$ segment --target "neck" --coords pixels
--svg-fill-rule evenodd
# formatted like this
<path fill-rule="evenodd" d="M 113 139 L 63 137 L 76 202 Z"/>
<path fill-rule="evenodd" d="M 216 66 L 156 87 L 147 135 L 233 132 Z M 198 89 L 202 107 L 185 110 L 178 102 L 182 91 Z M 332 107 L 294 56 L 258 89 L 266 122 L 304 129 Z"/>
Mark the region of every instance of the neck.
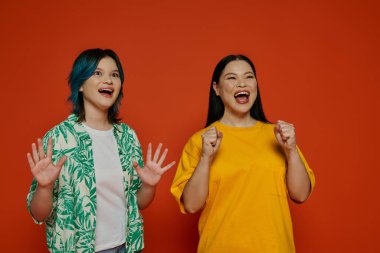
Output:
<path fill-rule="evenodd" d="M 93 110 L 95 109 L 91 107 L 88 108 L 85 108 L 85 120 L 82 122 L 84 123 L 88 126 L 94 129 L 99 130 L 108 130 L 112 128 L 112 124 L 108 121 L 108 111 Z"/>
<path fill-rule="evenodd" d="M 242 115 L 232 114 L 225 111 L 224 115 L 223 116 L 219 121 L 224 124 L 229 126 L 240 127 L 249 127 L 254 125 L 258 121 L 251 117 L 249 113 Z"/>

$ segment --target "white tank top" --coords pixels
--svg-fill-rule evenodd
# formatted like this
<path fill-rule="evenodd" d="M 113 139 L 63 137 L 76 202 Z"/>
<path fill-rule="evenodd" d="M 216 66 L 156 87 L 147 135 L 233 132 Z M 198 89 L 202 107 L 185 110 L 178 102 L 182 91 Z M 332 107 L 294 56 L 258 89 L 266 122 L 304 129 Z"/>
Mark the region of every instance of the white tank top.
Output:
<path fill-rule="evenodd" d="M 93 154 L 96 183 L 96 197 L 97 201 L 96 210 L 95 250 L 99 251 L 115 247 L 124 243 L 125 241 L 126 208 L 126 203 L 124 192 L 123 175 L 116 140 L 113 134 L 113 129 L 102 131 L 91 128 L 83 124 L 92 139 Z"/>

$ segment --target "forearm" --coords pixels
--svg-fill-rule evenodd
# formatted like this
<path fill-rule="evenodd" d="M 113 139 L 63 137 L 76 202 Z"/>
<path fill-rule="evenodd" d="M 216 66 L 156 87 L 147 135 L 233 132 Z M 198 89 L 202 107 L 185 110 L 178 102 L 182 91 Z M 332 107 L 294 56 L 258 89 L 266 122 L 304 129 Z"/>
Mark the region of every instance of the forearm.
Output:
<path fill-rule="evenodd" d="M 290 198 L 296 202 L 301 203 L 307 199 L 310 194 L 311 188 L 311 184 L 310 179 L 308 175 L 307 170 L 296 148 L 286 153 L 287 159 L 287 163 L 288 165 L 286 177 L 287 185 Z"/>
<path fill-rule="evenodd" d="M 44 221 L 50 214 L 52 210 L 52 209 L 53 187 L 43 187 L 37 186 L 36 190 L 30 204 L 30 209 L 33 216 L 33 217 L 39 221 Z"/>
<path fill-rule="evenodd" d="M 140 189 L 137 194 L 137 198 L 139 209 L 144 209 L 148 207 L 153 200 L 155 196 L 156 187 L 155 186 L 151 186 L 144 183 L 143 183 Z"/>
<path fill-rule="evenodd" d="M 186 212 L 191 213 L 195 213 L 201 209 L 204 205 L 208 196 L 209 180 L 210 167 L 211 163 L 210 159 L 205 158 L 201 158 L 191 177 L 187 183 L 184 189 L 182 199 Z"/>

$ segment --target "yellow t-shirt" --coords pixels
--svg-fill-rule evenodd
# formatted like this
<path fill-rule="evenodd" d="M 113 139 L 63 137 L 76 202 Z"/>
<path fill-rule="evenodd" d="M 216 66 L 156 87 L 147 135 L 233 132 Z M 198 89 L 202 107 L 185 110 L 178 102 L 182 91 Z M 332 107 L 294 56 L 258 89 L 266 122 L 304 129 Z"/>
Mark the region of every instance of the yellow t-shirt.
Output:
<path fill-rule="evenodd" d="M 226 126 L 219 122 L 211 124 L 223 133 L 223 138 L 218 152 L 210 168 L 209 193 L 199 221 L 199 231 L 200 239 L 198 247 L 198 253 L 228 253 L 277 252 L 282 253 L 295 252 L 293 238 L 292 225 L 287 198 L 286 177 L 286 159 L 276 139 L 273 131 L 274 125 L 258 122 L 254 126 L 245 128 Z M 172 193 L 180 206 L 181 212 L 185 213 L 181 198 L 183 190 L 198 163 L 202 148 L 202 141 L 201 134 L 207 129 L 203 129 L 192 136 L 185 146 L 182 155 L 171 189 Z M 314 187 L 315 181 L 313 173 L 300 152 L 303 161 L 309 175 L 312 187 Z"/>

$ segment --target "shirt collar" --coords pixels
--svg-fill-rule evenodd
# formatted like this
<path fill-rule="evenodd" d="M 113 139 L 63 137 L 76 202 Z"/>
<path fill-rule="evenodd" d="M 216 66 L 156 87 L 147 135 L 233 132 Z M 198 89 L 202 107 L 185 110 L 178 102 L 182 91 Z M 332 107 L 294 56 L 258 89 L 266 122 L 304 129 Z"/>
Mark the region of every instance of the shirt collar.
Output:
<path fill-rule="evenodd" d="M 74 114 L 70 114 L 67 119 L 72 125 L 73 123 L 74 128 L 79 132 L 84 132 L 86 131 L 81 122 L 78 122 L 78 116 Z M 112 123 L 114 131 L 115 132 L 123 132 L 123 130 L 121 124 Z"/>

